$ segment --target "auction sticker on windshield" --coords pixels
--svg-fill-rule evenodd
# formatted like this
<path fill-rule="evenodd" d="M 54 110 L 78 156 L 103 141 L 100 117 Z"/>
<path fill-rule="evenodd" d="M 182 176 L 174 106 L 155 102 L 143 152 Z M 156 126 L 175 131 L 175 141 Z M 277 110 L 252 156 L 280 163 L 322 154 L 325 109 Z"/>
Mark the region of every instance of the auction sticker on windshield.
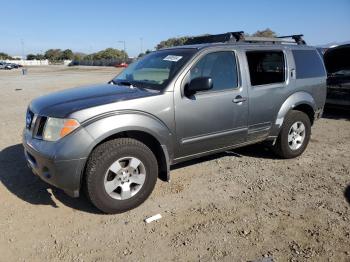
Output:
<path fill-rule="evenodd" d="M 183 57 L 181 56 L 169 55 L 167 56 L 162 60 L 168 61 L 177 62 Z"/>

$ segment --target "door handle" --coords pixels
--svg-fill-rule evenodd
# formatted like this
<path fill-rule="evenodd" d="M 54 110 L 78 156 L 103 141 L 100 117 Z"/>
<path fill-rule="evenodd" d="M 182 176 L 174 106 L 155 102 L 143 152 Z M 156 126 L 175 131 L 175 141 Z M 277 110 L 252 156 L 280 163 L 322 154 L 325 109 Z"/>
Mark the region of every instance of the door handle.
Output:
<path fill-rule="evenodd" d="M 247 98 L 243 97 L 239 95 L 237 96 L 232 100 L 234 104 L 235 103 L 241 103 L 247 100 Z"/>
<path fill-rule="evenodd" d="M 296 74 L 295 73 L 295 69 L 291 69 L 290 71 L 290 75 L 292 79 L 294 79 Z"/>

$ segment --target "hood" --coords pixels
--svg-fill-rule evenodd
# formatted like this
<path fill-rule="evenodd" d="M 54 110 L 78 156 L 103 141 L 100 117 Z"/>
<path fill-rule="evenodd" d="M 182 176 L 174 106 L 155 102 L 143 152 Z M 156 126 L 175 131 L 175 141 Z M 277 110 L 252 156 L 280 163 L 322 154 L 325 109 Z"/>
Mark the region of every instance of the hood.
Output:
<path fill-rule="evenodd" d="M 131 88 L 127 86 L 122 86 L 107 84 L 102 85 L 86 86 L 57 92 L 47 95 L 39 97 L 33 100 L 30 105 L 30 108 L 33 112 L 43 116 L 48 116 L 62 118 L 66 117 L 70 114 L 77 111 L 88 108 L 120 101 L 130 100 L 143 97 L 151 96 L 159 94 L 159 91 L 152 91 L 136 88 Z"/>
<path fill-rule="evenodd" d="M 324 54 L 324 61 L 327 71 L 328 74 L 332 74 L 341 70 L 349 70 L 350 68 L 350 44 L 344 44 L 346 45 L 341 45 L 327 49 Z"/>

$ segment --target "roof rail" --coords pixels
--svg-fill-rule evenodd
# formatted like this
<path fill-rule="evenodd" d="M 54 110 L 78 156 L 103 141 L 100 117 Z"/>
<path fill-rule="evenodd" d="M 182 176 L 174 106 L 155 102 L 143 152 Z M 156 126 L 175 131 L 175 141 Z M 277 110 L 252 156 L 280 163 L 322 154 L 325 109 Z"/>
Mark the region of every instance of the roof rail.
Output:
<path fill-rule="evenodd" d="M 247 42 L 254 43 L 252 42 L 285 43 L 295 43 L 299 45 L 306 45 L 306 43 L 303 39 L 302 34 L 286 36 L 274 37 L 255 37 L 245 36 L 243 31 L 239 31 L 235 32 L 230 32 L 222 34 L 210 35 L 206 35 L 195 37 L 191 37 L 183 44 L 188 45 L 198 44 L 211 43 L 224 43 L 243 42 Z M 291 40 L 284 39 L 286 38 L 291 38 Z"/>
<path fill-rule="evenodd" d="M 299 34 L 295 35 L 281 36 L 277 37 L 282 39 L 285 38 L 291 38 L 299 45 L 306 45 L 306 43 L 304 39 L 301 37 L 305 36 L 302 34 Z"/>

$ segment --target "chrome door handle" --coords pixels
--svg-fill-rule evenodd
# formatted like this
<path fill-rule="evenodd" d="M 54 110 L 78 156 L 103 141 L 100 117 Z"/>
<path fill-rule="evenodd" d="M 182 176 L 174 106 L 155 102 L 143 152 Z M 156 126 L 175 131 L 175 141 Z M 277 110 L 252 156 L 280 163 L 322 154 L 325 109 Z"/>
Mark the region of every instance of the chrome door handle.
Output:
<path fill-rule="evenodd" d="M 234 104 L 235 103 L 239 103 L 243 102 L 247 100 L 248 99 L 239 95 L 237 96 L 233 99 Z"/>

